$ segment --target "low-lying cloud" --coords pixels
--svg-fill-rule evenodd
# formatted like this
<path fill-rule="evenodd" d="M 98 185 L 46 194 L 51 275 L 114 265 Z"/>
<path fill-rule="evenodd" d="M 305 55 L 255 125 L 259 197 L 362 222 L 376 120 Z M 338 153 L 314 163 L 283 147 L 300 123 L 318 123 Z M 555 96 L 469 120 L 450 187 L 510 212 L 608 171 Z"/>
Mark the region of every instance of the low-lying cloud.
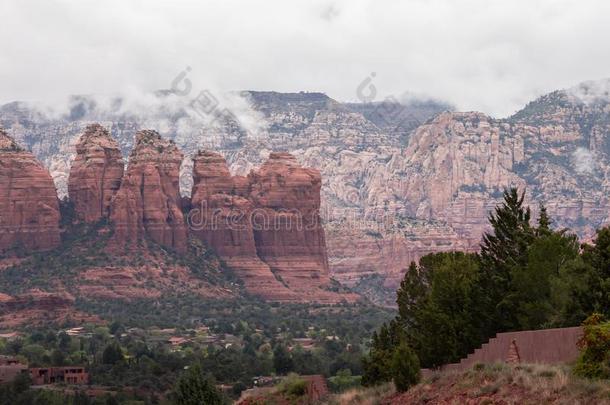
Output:
<path fill-rule="evenodd" d="M 578 147 L 573 153 L 573 162 L 576 172 L 580 174 L 592 174 L 595 170 L 597 165 L 593 153 L 589 149 L 582 147 Z"/>
<path fill-rule="evenodd" d="M 604 79 L 602 80 L 586 81 L 570 88 L 567 91 L 568 95 L 581 102 L 587 105 L 592 105 L 601 102 L 605 104 L 610 101 L 610 79 Z"/>
<path fill-rule="evenodd" d="M 142 94 L 165 88 L 178 73 L 190 65 L 200 87 L 228 92 L 242 90 L 321 91 L 341 101 L 357 101 L 356 87 L 373 72 L 378 101 L 390 95 L 398 97 L 406 91 L 447 101 L 461 110 L 480 110 L 496 116 L 507 116 L 538 95 L 559 88 L 566 88 L 585 80 L 607 77 L 610 70 L 610 56 L 604 43 L 610 35 L 610 3 L 602 0 L 539 0 L 534 6 L 531 1 L 445 0 L 293 0 L 212 1 L 186 0 L 171 2 L 152 0 L 65 1 L 27 0 L 0 2 L 0 46 L 2 50 L 0 103 L 16 100 L 41 100 L 51 104 L 70 94 L 123 95 L 136 89 Z"/>

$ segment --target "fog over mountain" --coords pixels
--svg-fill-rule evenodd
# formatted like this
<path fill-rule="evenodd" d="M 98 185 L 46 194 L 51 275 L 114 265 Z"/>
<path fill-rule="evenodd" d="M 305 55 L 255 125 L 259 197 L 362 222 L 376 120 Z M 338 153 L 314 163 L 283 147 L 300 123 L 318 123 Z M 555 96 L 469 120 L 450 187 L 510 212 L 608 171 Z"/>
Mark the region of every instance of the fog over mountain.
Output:
<path fill-rule="evenodd" d="M 543 0 L 532 6 L 530 1 L 492 2 L 482 0 L 454 1 L 324 0 L 283 2 L 276 0 L 239 2 L 185 1 L 178 4 L 160 1 L 54 2 L 33 0 L 24 2 L 1 2 L 0 12 L 4 17 L 0 30 L 2 50 L 0 102 L 19 100 L 39 100 L 54 107 L 71 94 L 117 95 L 141 101 L 150 92 L 168 87 L 176 76 L 189 67 L 194 92 L 204 89 L 225 92 L 246 89 L 286 92 L 320 91 L 339 101 L 349 102 L 371 97 L 380 102 L 389 95 L 400 100 L 407 92 L 447 101 L 461 111 L 478 110 L 499 118 L 508 116 L 528 101 L 542 94 L 586 80 L 607 77 L 610 66 L 610 56 L 603 45 L 610 32 L 606 19 L 610 5 L 600 0 Z"/>

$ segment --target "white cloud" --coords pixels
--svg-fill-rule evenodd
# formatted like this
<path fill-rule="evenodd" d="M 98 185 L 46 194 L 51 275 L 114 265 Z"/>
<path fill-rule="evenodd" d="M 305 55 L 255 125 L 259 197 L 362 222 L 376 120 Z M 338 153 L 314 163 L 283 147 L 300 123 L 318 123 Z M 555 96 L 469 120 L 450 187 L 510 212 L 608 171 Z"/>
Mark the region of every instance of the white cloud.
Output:
<path fill-rule="evenodd" d="M 584 81 L 609 76 L 610 58 L 605 42 L 610 35 L 610 26 L 606 20 L 610 12 L 610 3 L 600 0 L 529 0 L 500 1 L 478 0 L 247 0 L 203 1 L 121 0 L 93 1 L 6 0 L 0 3 L 0 47 L 2 54 L 0 65 L 0 102 L 26 99 L 53 102 L 70 94 L 121 94 L 137 89 L 139 93 L 167 87 L 178 72 L 189 66 L 200 87 L 228 91 L 245 89 L 287 91 L 322 91 L 339 100 L 356 100 L 356 87 L 372 72 L 377 72 L 373 82 L 380 98 L 411 92 L 446 100 L 462 110 L 480 110 L 498 116 L 510 114 L 537 95 Z"/>
<path fill-rule="evenodd" d="M 605 80 L 587 81 L 567 89 L 568 94 L 583 103 L 589 105 L 598 102 L 608 102 L 610 99 L 610 79 L 603 79 Z"/>
<path fill-rule="evenodd" d="M 572 157 L 574 166 L 578 174 L 592 174 L 596 167 L 596 162 L 594 157 L 592 153 L 589 149 L 582 147 L 578 147 L 574 152 Z"/>

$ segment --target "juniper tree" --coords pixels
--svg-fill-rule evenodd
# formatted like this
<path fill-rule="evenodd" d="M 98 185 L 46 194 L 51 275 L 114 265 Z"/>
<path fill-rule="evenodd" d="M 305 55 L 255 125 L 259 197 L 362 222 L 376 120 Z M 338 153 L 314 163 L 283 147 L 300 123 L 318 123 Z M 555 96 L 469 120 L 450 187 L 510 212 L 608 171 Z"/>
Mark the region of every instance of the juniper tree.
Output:
<path fill-rule="evenodd" d="M 483 282 L 496 307 L 490 309 L 496 313 L 496 320 L 500 331 L 518 328 L 518 323 L 513 305 L 514 297 L 514 291 L 511 290 L 512 276 L 516 269 L 527 267 L 528 258 L 528 249 L 535 237 L 535 230 L 530 226 L 531 212 L 529 207 L 524 206 L 525 191 L 520 195 L 516 187 L 504 191 L 504 200 L 488 217 L 492 230 L 484 234 L 480 252 L 482 266 L 486 277 Z"/>
<path fill-rule="evenodd" d="M 176 405 L 198 405 L 202 404 L 211 405 L 226 405 L 227 401 L 220 391 L 216 388 L 213 380 L 204 375 L 200 366 L 196 364 L 190 367 L 181 377 L 177 382 L 173 393 Z"/>

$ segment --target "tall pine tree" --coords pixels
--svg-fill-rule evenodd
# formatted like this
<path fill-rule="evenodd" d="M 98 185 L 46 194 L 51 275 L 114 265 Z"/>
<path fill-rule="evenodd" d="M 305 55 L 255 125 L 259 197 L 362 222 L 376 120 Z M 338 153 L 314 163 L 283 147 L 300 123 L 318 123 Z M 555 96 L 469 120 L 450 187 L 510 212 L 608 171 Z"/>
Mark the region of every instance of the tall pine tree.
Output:
<path fill-rule="evenodd" d="M 536 229 L 536 236 L 543 236 L 552 234 L 551 224 L 552 222 L 549 216 L 546 208 L 542 202 L 539 206 L 539 211 L 538 226 Z"/>
<path fill-rule="evenodd" d="M 486 274 L 484 282 L 486 288 L 495 304 L 495 308 L 489 308 L 495 315 L 496 321 L 500 331 L 516 329 L 518 325 L 517 315 L 514 310 L 514 293 L 511 289 L 512 275 L 517 269 L 526 267 L 528 262 L 528 249 L 535 237 L 535 230 L 530 226 L 531 213 L 529 207 L 524 206 L 525 191 L 521 195 L 515 187 L 504 191 L 504 201 L 489 216 L 489 221 L 493 232 L 484 234 L 481 246 L 481 262 Z"/>

